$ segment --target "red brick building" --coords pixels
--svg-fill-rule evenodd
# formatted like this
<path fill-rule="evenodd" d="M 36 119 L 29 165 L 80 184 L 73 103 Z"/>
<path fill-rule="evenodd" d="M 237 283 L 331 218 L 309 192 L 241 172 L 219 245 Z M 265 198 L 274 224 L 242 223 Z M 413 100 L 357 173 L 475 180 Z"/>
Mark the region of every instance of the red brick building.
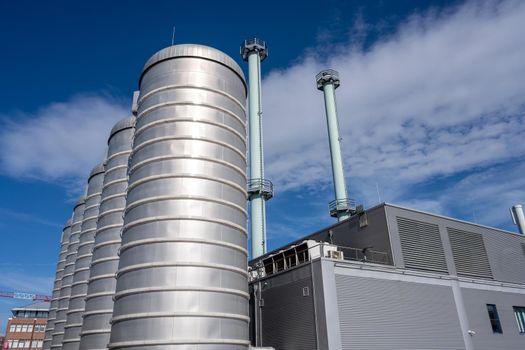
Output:
<path fill-rule="evenodd" d="M 38 350 L 42 349 L 45 330 L 48 317 L 50 304 L 47 302 L 37 302 L 23 307 L 19 307 L 11 309 L 13 316 L 8 321 L 2 346 L 2 350 L 11 349 L 17 349 Z"/>

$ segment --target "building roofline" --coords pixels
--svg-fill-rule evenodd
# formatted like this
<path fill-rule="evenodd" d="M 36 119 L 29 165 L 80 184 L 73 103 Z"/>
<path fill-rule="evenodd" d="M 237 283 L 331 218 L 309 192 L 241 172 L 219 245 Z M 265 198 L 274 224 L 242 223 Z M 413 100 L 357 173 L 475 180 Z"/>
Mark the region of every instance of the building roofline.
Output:
<path fill-rule="evenodd" d="M 513 232 L 493 227 L 472 222 L 451 217 L 443 215 L 410 208 L 399 205 L 386 202 L 382 202 L 379 206 L 383 205 L 386 206 L 414 212 L 431 216 L 456 222 L 464 224 L 471 225 L 479 227 L 486 229 L 497 231 L 503 233 L 515 235 L 524 236 L 517 232 Z"/>

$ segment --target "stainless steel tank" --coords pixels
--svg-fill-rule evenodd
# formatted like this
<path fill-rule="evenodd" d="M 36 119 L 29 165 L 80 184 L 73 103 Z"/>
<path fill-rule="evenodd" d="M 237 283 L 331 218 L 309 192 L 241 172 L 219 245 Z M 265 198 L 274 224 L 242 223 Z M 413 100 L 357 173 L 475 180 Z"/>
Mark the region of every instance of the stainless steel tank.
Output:
<path fill-rule="evenodd" d="M 52 298 L 50 304 L 49 315 L 46 327 L 43 345 L 43 349 L 48 350 L 51 348 L 52 334 L 54 331 L 54 325 L 56 318 L 56 310 L 57 312 L 60 294 L 62 278 L 68 249 L 69 240 L 71 232 L 71 218 L 66 223 L 62 232 L 60 244 L 60 250 L 58 258 L 57 267 L 52 294 Z"/>
<path fill-rule="evenodd" d="M 97 224 L 101 194 L 104 177 L 104 165 L 100 164 L 93 169 L 89 175 L 85 206 L 84 217 L 82 222 L 74 273 L 68 309 L 62 348 L 65 350 L 79 350 L 80 336 L 85 305 L 92 253 Z"/>
<path fill-rule="evenodd" d="M 129 171 L 129 181 L 110 342 L 109 349 L 232 350 L 245 350 L 249 348 L 248 318 L 246 178 L 246 118 L 245 113 L 246 85 L 242 71 L 233 59 L 216 49 L 198 45 L 177 45 L 159 51 L 146 62 L 140 81 L 140 93 L 135 135 Z"/>
<path fill-rule="evenodd" d="M 80 349 L 84 350 L 99 349 L 106 349 L 109 342 L 111 328 L 110 324 L 113 308 L 113 296 L 115 292 L 116 282 L 115 275 L 117 271 L 119 258 L 118 251 L 121 245 L 121 231 L 123 224 L 123 216 L 126 200 L 128 159 L 131 152 L 132 140 L 134 131 L 135 117 L 131 116 L 118 122 L 111 131 L 108 142 L 108 151 L 105 168 L 106 169 L 100 202 L 100 206 L 88 287 L 80 345 Z"/>
<path fill-rule="evenodd" d="M 73 212 L 70 237 L 68 245 L 65 264 L 61 282 L 60 296 L 58 299 L 58 308 L 56 314 L 56 319 L 54 323 L 54 329 L 52 333 L 51 349 L 57 349 L 61 348 L 64 334 L 64 327 L 66 322 L 67 312 L 69 305 L 69 300 L 71 293 L 71 287 L 74 272 L 78 246 L 85 206 L 85 196 L 81 196 L 78 200 L 75 205 Z"/>

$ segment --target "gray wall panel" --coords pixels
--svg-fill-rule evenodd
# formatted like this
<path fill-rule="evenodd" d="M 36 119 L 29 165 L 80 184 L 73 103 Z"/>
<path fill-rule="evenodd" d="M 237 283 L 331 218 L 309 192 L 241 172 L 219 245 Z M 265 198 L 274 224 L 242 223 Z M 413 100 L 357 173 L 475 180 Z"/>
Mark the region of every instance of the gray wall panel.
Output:
<path fill-rule="evenodd" d="M 451 287 L 352 276 L 336 275 L 336 279 L 342 346 L 343 350 L 354 350 L 433 349 L 465 349 Z"/>
<path fill-rule="evenodd" d="M 475 350 L 493 350 L 497 349 L 506 350 L 521 350 L 525 349 L 525 335 L 518 333 L 517 323 L 514 316 L 513 306 L 525 306 L 525 295 L 521 294 L 508 293 L 497 291 L 490 291 L 462 288 L 462 293 L 466 308 L 470 326 L 476 333 L 472 338 Z M 495 304 L 498 312 L 503 332 L 502 334 L 494 334 L 490 322 L 486 306 L 486 304 Z"/>
<path fill-rule="evenodd" d="M 271 346 L 279 350 L 316 349 L 316 329 L 314 313 L 314 306 L 312 284 L 312 280 L 310 276 L 310 264 L 292 270 L 266 280 L 263 283 L 262 297 L 264 301 L 264 305 L 262 309 L 263 346 Z M 303 290 L 307 286 L 309 294 L 303 297 Z"/>

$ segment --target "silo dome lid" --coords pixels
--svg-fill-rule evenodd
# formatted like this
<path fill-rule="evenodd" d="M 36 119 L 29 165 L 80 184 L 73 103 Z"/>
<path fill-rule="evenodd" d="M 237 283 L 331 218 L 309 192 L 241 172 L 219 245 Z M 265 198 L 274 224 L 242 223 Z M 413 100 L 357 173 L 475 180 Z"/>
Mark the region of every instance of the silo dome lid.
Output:
<path fill-rule="evenodd" d="M 79 196 L 79 199 L 76 201 L 75 206 L 76 207 L 85 203 L 85 197 L 83 194 L 80 198 Z"/>
<path fill-rule="evenodd" d="M 98 174 L 103 173 L 105 170 L 105 168 L 103 164 L 101 163 L 94 167 L 90 174 L 88 178 L 88 181 L 94 176 Z"/>
<path fill-rule="evenodd" d="M 161 50 L 156 53 L 146 62 L 139 80 L 139 85 L 145 72 L 152 66 L 162 61 L 177 57 L 197 57 L 215 61 L 233 70 L 242 80 L 244 84 L 246 80 L 243 72 L 239 65 L 229 56 L 222 52 L 214 48 L 202 45 L 194 44 L 181 44 L 168 47 Z"/>
<path fill-rule="evenodd" d="M 134 116 L 130 116 L 119 121 L 115 124 L 111 130 L 110 135 L 108 139 L 109 141 L 113 135 L 122 130 L 130 128 L 134 128 L 136 119 Z"/>

